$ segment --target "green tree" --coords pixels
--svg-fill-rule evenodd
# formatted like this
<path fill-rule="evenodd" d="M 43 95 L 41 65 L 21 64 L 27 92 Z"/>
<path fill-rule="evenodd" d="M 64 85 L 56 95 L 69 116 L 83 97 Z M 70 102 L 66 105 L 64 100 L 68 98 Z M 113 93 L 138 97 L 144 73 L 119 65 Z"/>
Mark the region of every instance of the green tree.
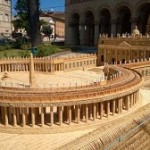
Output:
<path fill-rule="evenodd" d="M 43 25 L 41 29 L 41 32 L 46 36 L 49 38 L 49 42 L 50 41 L 50 37 L 52 33 L 53 30 L 50 25 Z"/>
<path fill-rule="evenodd" d="M 32 46 L 35 46 L 34 47 L 40 44 L 41 43 L 40 30 L 40 26 L 47 23 L 43 20 L 40 20 L 39 22 L 39 16 L 42 12 L 39 8 L 40 5 L 39 0 L 17 0 L 16 4 L 15 9 L 17 13 L 16 18 L 13 22 L 15 29 L 22 28 L 23 28 L 27 31 L 27 35 L 30 36 L 31 40 Z"/>
<path fill-rule="evenodd" d="M 17 13 L 18 14 L 14 17 L 17 19 L 13 20 L 12 24 L 13 23 L 15 29 L 23 28 L 24 29 L 27 31 L 27 35 L 29 32 L 29 13 L 28 15 L 29 10 L 27 6 L 27 0 L 17 0 L 15 7 L 15 9 Z"/>

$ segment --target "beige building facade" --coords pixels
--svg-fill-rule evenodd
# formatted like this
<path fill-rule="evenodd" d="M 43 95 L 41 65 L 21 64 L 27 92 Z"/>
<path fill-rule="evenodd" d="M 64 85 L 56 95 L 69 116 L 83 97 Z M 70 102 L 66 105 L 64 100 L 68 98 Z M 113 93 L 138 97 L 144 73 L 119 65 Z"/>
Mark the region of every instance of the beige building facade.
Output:
<path fill-rule="evenodd" d="M 133 0 L 135 1 L 127 0 L 121 0 L 123 1 L 118 0 L 112 1 L 114 0 L 66 0 L 66 34 L 66 44 L 69 45 L 83 45 L 90 46 L 97 45 L 99 34 L 108 34 L 109 37 L 111 34 L 116 35 L 118 34 L 129 33 L 129 35 L 136 24 L 142 34 L 145 34 L 150 32 L 149 24 L 150 16 L 150 0 Z"/>
<path fill-rule="evenodd" d="M 105 36 L 100 37 L 98 47 L 98 65 L 112 64 L 122 64 L 134 62 L 137 62 L 145 60 L 149 60 L 150 56 L 150 37 L 148 36 L 149 37 L 138 35 L 140 36 L 134 37 L 135 36 L 125 37 L 113 37 L 109 38 Z"/>
<path fill-rule="evenodd" d="M 41 14 L 40 19 L 45 21 L 46 22 L 51 26 L 52 30 L 52 36 L 51 34 L 52 38 L 60 37 L 58 38 L 65 38 L 65 16 L 64 12 L 52 12 L 50 13 Z"/>
<path fill-rule="evenodd" d="M 3 36 L 8 36 L 10 35 L 12 31 L 11 18 L 11 1 L 9 0 L 0 0 L 0 35 Z"/>

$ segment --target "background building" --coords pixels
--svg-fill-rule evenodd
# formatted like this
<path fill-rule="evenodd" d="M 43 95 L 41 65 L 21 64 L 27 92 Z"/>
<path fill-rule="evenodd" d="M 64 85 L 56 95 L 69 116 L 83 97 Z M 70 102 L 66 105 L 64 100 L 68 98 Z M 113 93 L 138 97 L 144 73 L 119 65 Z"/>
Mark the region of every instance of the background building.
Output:
<path fill-rule="evenodd" d="M 11 18 L 11 1 L 9 0 L 0 0 L 0 36 L 8 36 L 10 35 L 12 31 Z"/>
<path fill-rule="evenodd" d="M 148 37 L 140 37 L 142 36 L 136 37 L 132 36 L 130 37 L 125 37 L 113 38 L 101 37 L 99 41 L 98 48 L 98 65 L 112 64 L 124 64 L 133 62 L 137 62 L 145 60 L 149 60 L 150 56 L 150 38 Z"/>
<path fill-rule="evenodd" d="M 55 38 L 60 38 L 64 39 L 65 35 L 65 17 L 64 12 L 46 12 L 48 13 L 44 13 L 40 15 L 40 20 L 43 20 L 49 24 L 53 30 L 52 33 L 51 37 L 52 39 Z"/>
<path fill-rule="evenodd" d="M 90 46 L 97 45 L 98 39 L 99 34 L 103 34 L 104 33 L 109 35 L 110 36 L 112 34 L 116 35 L 118 33 L 122 34 L 125 33 L 131 33 L 131 32 L 135 25 L 138 25 L 139 31 L 143 34 L 149 33 L 150 31 L 150 0 L 133 0 L 135 1 L 127 0 L 121 0 L 123 1 L 117 0 L 113 1 L 101 0 L 67 0 L 65 1 L 66 9 L 66 44 L 69 45 L 86 45 Z"/>
<path fill-rule="evenodd" d="M 47 25 L 51 26 L 52 30 L 51 39 L 52 40 L 57 38 L 62 39 L 64 40 L 65 36 L 65 16 L 64 12 L 47 12 L 40 14 L 40 19 L 42 23 L 42 19 L 45 23 L 43 24 L 46 25 L 47 27 Z M 27 33 L 25 29 L 24 28 L 20 28 L 16 29 L 13 26 L 13 30 L 18 33 L 22 33 L 22 35 L 26 35 Z M 45 34 L 42 34 L 43 36 L 43 41 L 49 41 L 49 37 L 45 36 L 44 35 Z M 13 17 L 13 20 L 18 19 L 15 17 Z"/>

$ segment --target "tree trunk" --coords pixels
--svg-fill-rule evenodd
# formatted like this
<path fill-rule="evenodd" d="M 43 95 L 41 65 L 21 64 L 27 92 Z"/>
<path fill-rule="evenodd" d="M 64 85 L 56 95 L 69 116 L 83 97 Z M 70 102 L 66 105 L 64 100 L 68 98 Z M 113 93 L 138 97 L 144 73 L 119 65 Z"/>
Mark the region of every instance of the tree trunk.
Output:
<path fill-rule="evenodd" d="M 39 0 L 28 0 L 29 16 L 30 33 L 30 35 L 32 47 L 36 47 L 41 44 L 41 38 L 40 29 L 39 14 Z"/>

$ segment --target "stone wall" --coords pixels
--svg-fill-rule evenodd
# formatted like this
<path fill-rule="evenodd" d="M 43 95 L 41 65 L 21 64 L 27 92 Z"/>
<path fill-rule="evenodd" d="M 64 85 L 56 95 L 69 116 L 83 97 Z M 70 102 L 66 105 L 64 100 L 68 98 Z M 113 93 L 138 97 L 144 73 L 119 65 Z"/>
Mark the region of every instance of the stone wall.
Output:
<path fill-rule="evenodd" d="M 7 37 L 11 35 L 12 30 L 11 19 L 12 21 L 11 16 L 11 2 L 7 0 L 7 1 L 2 0 L 1 2 L 0 0 L 0 37 L 3 36 L 1 37 L 5 36 L 3 37 L 7 36 Z"/>

